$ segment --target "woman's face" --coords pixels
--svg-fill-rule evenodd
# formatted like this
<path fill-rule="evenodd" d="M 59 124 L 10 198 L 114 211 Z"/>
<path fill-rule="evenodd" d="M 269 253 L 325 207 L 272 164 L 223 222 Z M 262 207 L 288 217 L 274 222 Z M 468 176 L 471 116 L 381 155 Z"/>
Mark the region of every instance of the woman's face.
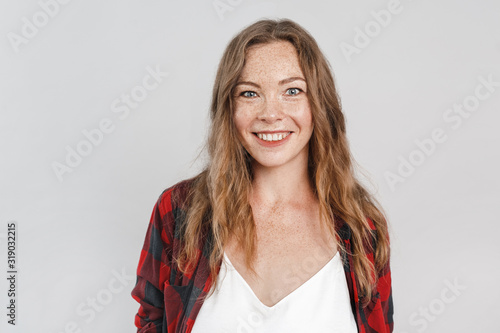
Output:
<path fill-rule="evenodd" d="M 250 47 L 247 52 L 243 69 L 234 91 L 234 122 L 243 145 L 256 162 L 265 167 L 275 167 L 296 162 L 300 163 L 307 162 L 308 154 L 308 145 L 313 129 L 312 116 L 307 95 L 307 85 L 299 63 L 298 55 L 293 45 L 286 41 L 281 41 L 264 44 L 258 44 Z"/>

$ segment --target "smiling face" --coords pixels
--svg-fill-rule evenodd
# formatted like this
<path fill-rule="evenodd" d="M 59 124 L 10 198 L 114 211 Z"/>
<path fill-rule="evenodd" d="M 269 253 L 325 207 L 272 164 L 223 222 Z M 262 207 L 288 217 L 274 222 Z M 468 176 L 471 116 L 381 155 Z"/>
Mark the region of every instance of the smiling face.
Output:
<path fill-rule="evenodd" d="M 266 167 L 275 167 L 291 163 L 307 163 L 308 155 L 308 145 L 313 129 L 312 116 L 307 93 L 307 85 L 299 63 L 297 52 L 293 45 L 285 40 L 271 43 L 253 45 L 248 49 L 243 69 L 233 93 L 234 105 L 234 123 L 243 146 L 259 165 Z"/>

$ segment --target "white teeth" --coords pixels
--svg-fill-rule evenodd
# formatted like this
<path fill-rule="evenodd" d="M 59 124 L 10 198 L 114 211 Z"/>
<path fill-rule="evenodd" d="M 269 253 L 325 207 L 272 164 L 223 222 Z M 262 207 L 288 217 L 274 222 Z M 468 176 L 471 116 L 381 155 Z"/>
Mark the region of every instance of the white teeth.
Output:
<path fill-rule="evenodd" d="M 267 134 L 257 133 L 257 136 L 261 139 L 265 141 L 279 141 L 287 137 L 290 133 L 291 132 L 286 132 L 288 133 L 280 134 Z"/>

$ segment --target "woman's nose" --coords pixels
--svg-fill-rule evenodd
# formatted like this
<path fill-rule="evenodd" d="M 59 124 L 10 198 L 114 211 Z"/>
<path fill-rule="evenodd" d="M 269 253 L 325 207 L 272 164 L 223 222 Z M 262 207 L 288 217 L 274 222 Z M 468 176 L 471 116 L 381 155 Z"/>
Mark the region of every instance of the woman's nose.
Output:
<path fill-rule="evenodd" d="M 268 122 L 272 122 L 283 119 L 285 114 L 284 112 L 282 103 L 276 98 L 270 98 L 264 102 L 262 107 L 258 115 L 258 119 L 264 121 Z"/>

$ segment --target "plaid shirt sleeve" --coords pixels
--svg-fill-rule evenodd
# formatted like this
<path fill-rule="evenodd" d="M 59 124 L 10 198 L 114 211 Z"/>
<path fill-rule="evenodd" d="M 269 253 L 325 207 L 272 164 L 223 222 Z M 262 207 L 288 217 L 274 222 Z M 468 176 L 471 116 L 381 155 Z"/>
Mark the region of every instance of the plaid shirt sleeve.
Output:
<path fill-rule="evenodd" d="M 390 255 L 388 261 L 378 278 L 377 292 L 370 305 L 369 304 L 371 312 L 367 319 L 368 319 L 368 327 L 379 327 L 378 332 L 385 332 L 389 333 L 393 331 L 393 310 L 392 287 L 392 283 L 390 265 Z M 370 226 L 375 231 L 375 227 L 372 221 L 368 219 Z M 366 332 L 371 332 L 368 328 Z M 373 253 L 370 258 L 373 259 Z"/>
<path fill-rule="evenodd" d="M 391 278 L 390 265 L 388 262 L 385 268 L 379 277 L 375 296 L 373 296 L 371 301 L 367 307 L 360 311 L 364 312 L 362 316 L 363 328 L 358 332 L 362 333 L 366 332 L 367 333 L 388 333 L 393 332 L 393 306 L 392 293 Z"/>
<path fill-rule="evenodd" d="M 136 284 L 131 293 L 133 298 L 140 304 L 139 310 L 135 317 L 135 324 L 137 328 L 137 332 L 144 333 L 154 333 L 166 331 L 165 322 L 164 297 L 163 292 L 165 283 L 170 275 L 171 247 L 173 237 L 172 232 L 164 222 L 171 214 L 170 191 L 166 189 L 160 196 L 154 207 L 147 230 L 137 269 L 137 277 Z"/>
<path fill-rule="evenodd" d="M 359 287 L 355 273 L 350 269 L 353 264 L 353 258 L 349 253 L 351 250 L 351 233 L 349 228 L 346 223 L 341 223 L 342 227 L 340 233 L 347 251 L 343 254 L 344 258 L 343 262 L 350 293 L 353 309 L 357 324 L 359 333 L 388 333 L 393 332 L 393 306 L 390 265 L 389 261 L 379 276 L 376 291 L 367 307 L 362 307 L 359 294 Z M 374 258 L 371 252 L 367 254 L 372 263 Z M 374 231 L 375 227 L 372 221 L 368 219 L 371 228 Z"/>
<path fill-rule="evenodd" d="M 190 332 L 202 303 L 201 298 L 206 295 L 210 284 L 208 260 L 206 256 L 211 246 L 211 240 L 208 236 L 201 243 L 200 254 L 195 269 L 184 274 L 180 272 L 173 258 L 178 256 L 180 245 L 180 227 L 185 221 L 185 202 L 191 182 L 186 179 L 163 191 L 154 207 L 148 227 L 137 270 L 137 279 L 136 284 L 131 293 L 133 298 L 141 304 L 135 318 L 135 323 L 138 333 L 165 333 Z"/>
<path fill-rule="evenodd" d="M 380 326 L 385 327 L 385 331 L 389 333 L 393 331 L 394 322 L 393 321 L 393 310 L 392 287 L 390 265 L 388 262 L 387 265 L 381 276 L 380 276 L 377 288 L 377 292 L 379 296 L 378 302 L 380 302 L 380 307 L 382 314 L 383 319 L 384 317 L 383 323 L 379 323 Z M 377 320 L 381 322 L 381 319 Z"/>

